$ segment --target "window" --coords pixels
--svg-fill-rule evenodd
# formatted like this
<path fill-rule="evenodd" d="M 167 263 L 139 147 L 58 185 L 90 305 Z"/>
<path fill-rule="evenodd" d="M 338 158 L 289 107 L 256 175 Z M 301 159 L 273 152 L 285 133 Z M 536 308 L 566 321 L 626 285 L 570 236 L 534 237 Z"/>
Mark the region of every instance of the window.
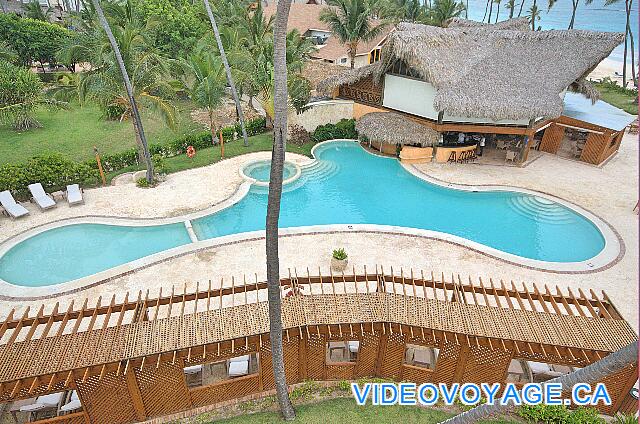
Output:
<path fill-rule="evenodd" d="M 346 64 L 347 62 L 347 58 L 345 57 L 341 58 L 340 59 L 340 63 L 342 64 Z"/>
<path fill-rule="evenodd" d="M 436 365 L 439 350 L 436 348 L 407 344 L 405 354 L 405 364 L 428 369 L 434 370 Z"/>
<path fill-rule="evenodd" d="M 329 341 L 327 344 L 327 363 L 332 363 L 354 362 L 357 360 L 357 356 L 359 349 L 359 341 L 352 340 L 350 341 Z"/>
<path fill-rule="evenodd" d="M 372 50 L 369 55 L 369 63 L 371 64 L 376 62 L 380 60 L 381 56 L 381 48 L 377 48 L 373 50 Z"/>
<path fill-rule="evenodd" d="M 188 366 L 183 369 L 188 388 L 204 386 L 243 376 L 254 374 L 258 372 L 258 353 L 253 353 L 224 360 L 210 363 Z"/>

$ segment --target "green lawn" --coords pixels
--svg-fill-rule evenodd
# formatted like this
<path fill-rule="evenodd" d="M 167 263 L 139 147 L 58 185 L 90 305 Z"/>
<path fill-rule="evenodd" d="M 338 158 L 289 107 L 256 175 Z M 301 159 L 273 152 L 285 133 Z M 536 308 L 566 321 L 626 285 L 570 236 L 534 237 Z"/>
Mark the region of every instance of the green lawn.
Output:
<path fill-rule="evenodd" d="M 6 126 L 0 127 L 0 164 L 24 162 L 31 157 L 50 152 L 59 152 L 74 160 L 83 161 L 94 157 L 93 146 L 97 146 L 101 152 L 115 153 L 136 146 L 132 122 L 105 121 L 102 117 L 98 107 L 92 104 L 80 105 L 74 102 L 68 110 L 51 111 L 44 109 L 37 111 L 37 118 L 44 127 L 19 133 Z M 150 143 L 163 143 L 193 131 L 203 129 L 190 119 L 189 113 L 193 106 L 187 102 L 176 102 L 179 113 L 179 122 L 175 130 L 171 130 L 158 118 L 148 115 L 143 115 L 145 131 Z"/>
<path fill-rule="evenodd" d="M 636 101 L 637 96 L 625 93 L 617 90 L 605 84 L 599 83 L 594 83 L 595 86 L 600 93 L 602 100 L 627 112 L 634 115 L 638 115 L 638 105 Z"/>
<path fill-rule="evenodd" d="M 337 398 L 316 403 L 296 406 L 297 419 L 293 423 L 308 424 L 349 423 L 355 424 L 390 423 L 410 424 L 414 423 L 427 424 L 440 422 L 453 415 L 436 409 L 406 406 L 357 406 L 352 398 Z M 242 415 L 234 418 L 208 422 L 232 424 L 256 424 L 279 423 L 284 422 L 276 412 L 261 412 L 253 414 Z M 493 420 L 486 423 L 504 424 L 516 421 L 509 421 Z M 203 423 L 207 421 L 197 421 Z"/>
<path fill-rule="evenodd" d="M 220 145 L 198 150 L 193 158 L 188 158 L 186 154 L 164 159 L 167 174 L 193 168 L 204 166 L 217 162 L 221 159 L 221 150 Z M 241 139 L 236 141 L 225 143 L 224 147 L 225 151 L 225 159 L 247 153 L 262 151 L 271 151 L 272 141 L 272 133 L 265 133 L 249 137 L 249 147 L 244 147 Z M 309 156 L 314 143 L 309 143 L 299 146 L 289 143 L 287 145 L 287 151 L 304 155 Z M 143 169 L 142 167 L 128 167 L 106 175 L 109 181 L 114 177 L 123 173 Z"/>

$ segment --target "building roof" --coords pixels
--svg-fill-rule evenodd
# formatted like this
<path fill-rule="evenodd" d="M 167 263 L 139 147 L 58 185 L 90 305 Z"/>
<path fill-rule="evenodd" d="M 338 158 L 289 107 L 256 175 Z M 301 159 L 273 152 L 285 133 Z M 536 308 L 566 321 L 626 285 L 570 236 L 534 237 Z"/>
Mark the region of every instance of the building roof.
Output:
<path fill-rule="evenodd" d="M 601 100 L 599 100 L 594 103 L 582 95 L 577 93 L 567 92 L 564 98 L 564 106 L 562 115 L 568 117 L 616 131 L 621 131 L 637 118 L 636 117 Z"/>
<path fill-rule="evenodd" d="M 371 112 L 361 117 L 356 123 L 356 129 L 360 135 L 364 135 L 371 141 L 400 145 L 411 144 L 418 144 L 424 147 L 436 145 L 440 137 L 439 132 L 418 123 L 400 114 L 391 112 Z"/>
<path fill-rule="evenodd" d="M 492 25 L 473 25 L 463 20 L 453 21 L 448 29 L 420 24 L 400 23 L 388 37 L 382 50 L 382 65 L 373 72 L 378 80 L 398 59 L 403 61 L 437 89 L 433 107 L 451 116 L 479 117 L 495 120 L 508 119 L 555 118 L 562 113 L 562 92 L 569 87 L 592 97 L 598 94 L 585 79 L 586 75 L 618 45 L 624 40 L 624 34 L 575 30 L 532 31 L 523 29 L 521 18 Z M 320 85 L 330 90 L 331 86 L 352 77 L 337 78 Z"/>
<path fill-rule="evenodd" d="M 312 4 L 292 3 L 290 9 L 288 21 L 288 29 L 297 29 L 301 34 L 305 34 L 308 30 L 315 30 L 331 32 L 329 26 L 320 20 L 320 12 L 329 6 Z M 318 47 L 317 52 L 311 54 L 312 58 L 335 61 L 338 58 L 347 55 L 347 48 L 336 37 L 330 36 L 324 45 Z M 360 42 L 357 49 L 357 55 L 367 54 L 382 42 L 394 28 L 389 27 L 388 30 L 382 31 L 379 36 L 368 42 Z M 275 16 L 277 3 L 274 3 L 264 7 L 264 13 L 266 17 Z M 371 20 L 375 26 L 378 22 L 377 20 Z"/>

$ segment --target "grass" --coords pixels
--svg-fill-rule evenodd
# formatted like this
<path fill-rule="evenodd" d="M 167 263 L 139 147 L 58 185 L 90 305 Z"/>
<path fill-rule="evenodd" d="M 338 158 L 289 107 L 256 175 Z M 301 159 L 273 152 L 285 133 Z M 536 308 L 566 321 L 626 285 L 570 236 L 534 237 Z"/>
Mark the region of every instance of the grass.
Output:
<path fill-rule="evenodd" d="M 221 147 L 219 145 L 196 151 L 196 155 L 189 159 L 186 154 L 164 159 L 166 173 L 172 173 L 188 169 L 205 166 L 220 161 L 221 157 Z M 241 139 L 224 144 L 225 154 L 225 158 L 228 158 L 248 153 L 263 151 L 271 151 L 272 143 L 272 133 L 265 133 L 249 137 L 249 147 L 244 147 Z M 307 143 L 301 146 L 288 143 L 286 151 L 300 154 L 310 156 L 313 143 Z M 143 167 L 128 167 L 106 175 L 109 181 L 119 174 L 143 169 Z"/>
<path fill-rule="evenodd" d="M 52 152 L 60 152 L 72 160 L 82 161 L 94 158 L 93 146 L 97 146 L 100 152 L 115 153 L 136 146 L 132 123 L 128 121 L 122 122 L 105 120 L 97 106 L 92 104 L 81 105 L 72 103 L 69 110 L 50 111 L 46 109 L 39 110 L 36 114 L 38 121 L 42 124 L 42 128 L 37 128 L 24 132 L 16 132 L 8 126 L 0 126 L 0 164 L 24 162 L 34 156 Z M 144 126 L 147 139 L 152 143 L 163 143 L 187 133 L 202 129 L 190 119 L 189 112 L 194 108 L 188 101 L 176 101 L 179 123 L 174 130 L 169 129 L 159 118 L 148 115 L 143 115 Z"/>
<path fill-rule="evenodd" d="M 600 93 L 602 100 L 631 114 L 638 115 L 638 105 L 636 101 L 637 96 L 628 92 L 624 92 L 619 88 L 617 89 L 605 83 L 593 83 Z"/>
<path fill-rule="evenodd" d="M 296 406 L 297 419 L 293 423 L 305 424 L 346 422 L 354 424 L 387 423 L 401 423 L 405 424 L 418 423 L 424 424 L 441 422 L 454 414 L 431 408 L 424 408 L 416 406 L 358 406 L 352 398 L 337 398 L 316 403 Z M 278 412 L 260 412 L 222 420 L 210 421 L 219 424 L 256 424 L 279 423 L 283 422 Z M 492 420 L 485 423 L 501 424 L 512 423 L 516 421 Z"/>

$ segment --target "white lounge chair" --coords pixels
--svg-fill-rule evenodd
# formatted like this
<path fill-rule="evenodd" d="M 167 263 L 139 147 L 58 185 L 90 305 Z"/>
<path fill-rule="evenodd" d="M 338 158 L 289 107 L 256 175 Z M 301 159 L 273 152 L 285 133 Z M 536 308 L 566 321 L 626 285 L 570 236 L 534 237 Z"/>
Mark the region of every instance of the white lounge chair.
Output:
<path fill-rule="evenodd" d="M 505 162 L 511 160 L 509 161 L 515 162 L 516 156 L 516 152 L 510 150 L 506 152 Z"/>
<path fill-rule="evenodd" d="M 82 407 L 79 397 L 77 393 L 77 391 L 73 390 L 71 394 L 71 397 L 68 403 L 67 403 L 60 408 L 60 412 L 68 412 L 73 411 L 78 409 Z"/>
<path fill-rule="evenodd" d="M 0 192 L 0 203 L 8 215 L 9 214 L 12 218 L 18 218 L 29 214 L 29 211 L 23 206 L 15 201 L 10 191 L 6 190 L 7 191 Z"/>
<path fill-rule="evenodd" d="M 29 184 L 28 188 L 32 195 L 33 200 L 37 203 L 41 210 L 46 210 L 55 207 L 56 203 L 54 199 L 44 191 L 43 186 L 39 183 Z"/>
<path fill-rule="evenodd" d="M 249 363 L 250 355 L 245 355 L 240 357 L 232 358 L 229 360 L 228 375 L 230 377 L 235 377 L 244 376 L 249 374 Z"/>
<path fill-rule="evenodd" d="M 50 409 L 57 408 L 64 396 L 64 392 L 57 392 L 59 393 L 54 393 L 37 397 L 34 403 L 24 406 L 20 408 L 20 412 L 35 412 Z"/>
<path fill-rule="evenodd" d="M 81 188 L 80 188 L 78 184 L 73 184 L 71 185 L 67 185 L 66 190 L 66 197 L 69 205 L 71 206 L 84 203 L 83 192 Z"/>

